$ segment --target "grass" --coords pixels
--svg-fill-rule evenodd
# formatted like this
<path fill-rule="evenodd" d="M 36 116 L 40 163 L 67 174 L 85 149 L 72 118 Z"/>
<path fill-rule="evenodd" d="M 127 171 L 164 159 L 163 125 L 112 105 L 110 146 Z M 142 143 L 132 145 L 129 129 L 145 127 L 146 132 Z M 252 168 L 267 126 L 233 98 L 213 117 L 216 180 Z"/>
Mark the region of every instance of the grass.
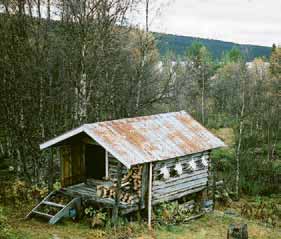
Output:
<path fill-rule="evenodd" d="M 10 238 L 31 239 L 93 239 L 127 239 L 131 238 L 144 239 L 182 239 L 186 238 L 191 239 L 215 239 L 226 238 L 227 228 L 230 223 L 238 223 L 243 222 L 248 224 L 249 238 L 254 239 L 276 239 L 281 238 L 281 230 L 277 228 L 268 227 L 259 223 L 256 221 L 250 221 L 240 217 L 232 217 L 224 215 L 221 211 L 216 211 L 201 218 L 187 224 L 171 226 L 159 226 L 155 225 L 153 230 L 149 231 L 144 224 L 140 225 L 136 223 L 129 223 L 128 225 L 115 230 L 111 228 L 99 229 L 90 229 L 88 224 L 84 221 L 77 223 L 66 220 L 56 225 L 52 226 L 43 221 L 37 219 L 25 220 L 22 219 L 27 210 L 15 210 L 10 208 L 6 208 L 5 213 L 8 219 L 7 223 L 13 235 L 18 235 L 18 237 L 11 236 Z"/>
<path fill-rule="evenodd" d="M 265 226 L 266 225 L 261 225 L 256 222 L 252 222 L 241 218 L 225 216 L 221 213 L 216 212 L 213 214 L 206 215 L 206 216 L 187 225 L 183 225 L 161 230 L 157 232 L 157 238 L 166 239 L 174 238 L 175 239 L 181 239 L 185 238 L 194 239 L 215 239 L 226 238 L 228 225 L 232 223 L 246 223 L 248 226 L 249 238 L 254 239 L 274 239 L 281 238 L 281 232 L 277 229 L 270 228 Z"/>

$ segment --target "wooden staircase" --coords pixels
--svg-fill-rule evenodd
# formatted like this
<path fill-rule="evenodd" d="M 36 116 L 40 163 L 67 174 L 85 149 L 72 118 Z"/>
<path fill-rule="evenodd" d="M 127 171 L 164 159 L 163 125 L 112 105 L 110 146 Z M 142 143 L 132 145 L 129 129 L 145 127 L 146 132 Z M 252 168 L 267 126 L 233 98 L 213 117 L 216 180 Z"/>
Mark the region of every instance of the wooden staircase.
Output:
<path fill-rule="evenodd" d="M 70 197 L 69 195 L 65 195 L 63 189 L 58 191 L 54 191 L 49 194 L 37 205 L 30 211 L 26 217 L 26 219 L 27 219 L 35 215 L 44 217 L 48 219 L 48 224 L 53 224 L 57 223 L 60 219 L 67 217 L 75 217 L 76 214 L 77 216 L 77 208 L 79 208 L 81 204 L 81 198 L 79 197 Z M 70 200 L 68 200 L 62 204 L 60 203 L 51 201 L 58 197 L 62 197 L 63 196 L 67 196 L 65 197 Z M 40 210 L 42 206 L 48 209 L 55 209 L 56 213 L 49 213 L 43 212 Z"/>

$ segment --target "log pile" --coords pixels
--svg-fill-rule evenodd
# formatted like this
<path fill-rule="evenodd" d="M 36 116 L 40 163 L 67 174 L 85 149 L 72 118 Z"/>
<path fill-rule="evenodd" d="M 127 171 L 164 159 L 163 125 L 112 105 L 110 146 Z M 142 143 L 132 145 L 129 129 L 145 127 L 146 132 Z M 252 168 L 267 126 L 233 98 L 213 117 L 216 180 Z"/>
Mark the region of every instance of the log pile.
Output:
<path fill-rule="evenodd" d="M 131 204 L 137 203 L 138 202 L 140 197 L 141 197 L 141 193 L 142 171 L 142 166 L 139 165 L 129 170 L 129 172 L 122 177 L 121 182 L 120 202 Z M 115 197 L 117 189 L 117 183 L 115 182 L 112 186 L 98 185 L 97 188 L 97 195 L 98 197 L 115 199 Z"/>

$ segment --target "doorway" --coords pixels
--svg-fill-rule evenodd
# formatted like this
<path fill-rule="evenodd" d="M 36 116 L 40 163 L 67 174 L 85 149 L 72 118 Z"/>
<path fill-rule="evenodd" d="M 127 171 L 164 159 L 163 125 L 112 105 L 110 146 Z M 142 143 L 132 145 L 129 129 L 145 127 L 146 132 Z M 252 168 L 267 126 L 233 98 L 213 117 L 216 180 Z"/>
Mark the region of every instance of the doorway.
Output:
<path fill-rule="evenodd" d="M 86 176 L 87 178 L 91 178 L 101 180 L 105 177 L 105 149 L 102 147 L 98 145 L 94 145 L 86 144 L 85 149 L 85 164 Z"/>

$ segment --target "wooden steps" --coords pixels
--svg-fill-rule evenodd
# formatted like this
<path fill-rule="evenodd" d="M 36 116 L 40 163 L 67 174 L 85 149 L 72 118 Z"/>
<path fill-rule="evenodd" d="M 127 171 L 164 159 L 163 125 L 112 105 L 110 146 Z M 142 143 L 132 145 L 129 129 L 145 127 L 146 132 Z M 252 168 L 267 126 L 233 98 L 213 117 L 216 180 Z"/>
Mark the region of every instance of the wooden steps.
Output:
<path fill-rule="evenodd" d="M 60 220 L 65 217 L 72 217 L 73 215 L 73 211 L 71 214 L 71 210 L 73 210 L 75 214 L 76 212 L 76 208 L 80 206 L 81 202 L 81 201 L 80 197 L 69 197 L 68 195 L 64 195 L 69 199 L 64 205 L 56 202 L 51 201 L 57 197 L 62 197 L 64 194 L 63 190 L 59 190 L 57 191 L 52 192 L 48 195 L 37 205 L 30 211 L 26 217 L 26 219 L 30 218 L 31 216 L 36 215 L 47 218 L 49 220 L 48 223 L 50 224 L 54 224 L 58 222 Z M 48 212 L 43 212 L 39 209 L 43 206 L 43 207 L 52 208 L 56 208 L 56 213 L 53 215 Z"/>
<path fill-rule="evenodd" d="M 54 216 L 52 215 L 38 211 L 34 210 L 33 213 L 46 217 L 51 218 Z"/>
<path fill-rule="evenodd" d="M 42 203 L 46 205 L 57 207 L 61 208 L 65 207 L 65 205 L 59 204 L 53 202 L 47 201 L 43 201 Z"/>

